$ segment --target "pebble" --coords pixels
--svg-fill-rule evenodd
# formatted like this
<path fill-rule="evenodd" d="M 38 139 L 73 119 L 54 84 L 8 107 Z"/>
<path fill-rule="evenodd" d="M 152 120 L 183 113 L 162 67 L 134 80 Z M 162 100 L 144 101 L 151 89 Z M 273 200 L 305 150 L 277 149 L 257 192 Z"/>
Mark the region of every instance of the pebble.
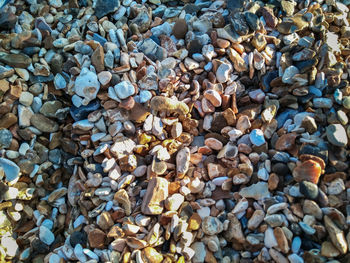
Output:
<path fill-rule="evenodd" d="M 13 137 L 11 132 L 7 129 L 0 129 L 0 147 L 1 149 L 5 149 L 10 147 L 11 143 Z"/>
<path fill-rule="evenodd" d="M 11 182 L 17 180 L 20 175 L 20 169 L 16 163 L 5 158 L 0 158 L 0 165 L 5 175 L 6 181 Z"/>
<path fill-rule="evenodd" d="M 261 145 L 265 144 L 266 141 L 265 140 L 263 132 L 259 129 L 255 129 L 250 133 L 249 138 L 252 143 L 257 146 L 261 146 Z"/>
<path fill-rule="evenodd" d="M 300 193 L 304 195 L 305 197 L 309 199 L 314 200 L 316 199 L 319 193 L 319 191 L 317 185 L 307 181 L 301 181 L 299 185 Z"/>
<path fill-rule="evenodd" d="M 332 124 L 328 126 L 327 125 L 326 132 L 328 141 L 332 144 L 336 146 L 341 147 L 345 146 L 348 142 L 348 138 L 346 132 L 344 128 L 341 124 Z"/>
<path fill-rule="evenodd" d="M 294 75 L 299 74 L 299 72 L 298 68 L 294 66 L 289 66 L 291 67 L 286 68 L 283 74 L 282 81 L 284 83 L 289 84 L 293 84 L 294 81 L 293 80 Z"/>
<path fill-rule="evenodd" d="M 130 96 L 134 94 L 135 92 L 134 86 L 129 82 L 125 81 L 118 83 L 114 88 L 115 91 L 117 96 L 121 99 L 125 99 Z"/>
<path fill-rule="evenodd" d="M 251 186 L 243 188 L 239 193 L 242 197 L 250 198 L 254 198 L 255 200 L 259 200 L 265 197 L 271 196 L 268 190 L 268 184 L 264 182 L 259 182 L 255 184 L 252 184 Z"/>
<path fill-rule="evenodd" d="M 90 71 L 86 68 L 83 68 L 78 77 L 76 78 L 75 83 L 74 89 L 76 94 L 84 99 L 81 105 L 77 106 L 78 108 L 82 105 L 88 105 L 91 101 L 95 99 L 100 88 L 100 85 L 98 81 L 97 76 L 94 72 Z"/>
<path fill-rule="evenodd" d="M 39 229 L 39 237 L 41 241 L 47 245 L 51 245 L 54 242 L 55 238 L 54 234 L 46 227 L 44 226 L 40 226 Z"/>
<path fill-rule="evenodd" d="M 136 3 L 130 0 L 116 1 L 71 1 L 51 0 L 46 3 L 25 2 L 20 6 L 8 1 L 1 2 L 0 27 L 3 31 L 0 56 L 0 231 L 2 235 L 0 247 L 0 261 L 59 262 L 63 261 L 98 262 L 277 262 L 346 261 L 349 250 L 347 222 L 348 183 L 348 112 L 350 101 L 347 90 L 347 49 L 349 1 L 320 1 L 303 3 L 283 0 L 278 2 L 214 1 L 183 2 L 180 6 L 168 1 L 153 0 Z"/>

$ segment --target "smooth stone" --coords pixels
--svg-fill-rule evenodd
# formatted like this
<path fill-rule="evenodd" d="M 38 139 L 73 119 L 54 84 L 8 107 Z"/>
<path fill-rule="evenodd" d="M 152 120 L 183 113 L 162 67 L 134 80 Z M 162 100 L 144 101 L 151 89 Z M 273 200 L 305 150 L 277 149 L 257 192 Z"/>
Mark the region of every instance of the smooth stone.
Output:
<path fill-rule="evenodd" d="M 195 253 L 192 259 L 192 262 L 201 263 L 203 263 L 205 259 L 206 255 L 206 250 L 205 246 L 203 242 L 196 242 L 192 244 L 191 247 L 195 252 Z"/>
<path fill-rule="evenodd" d="M 10 182 L 14 181 L 19 177 L 20 169 L 15 163 L 9 160 L 4 158 L 0 158 L 0 165 L 4 171 L 6 177 L 6 181 Z"/>
<path fill-rule="evenodd" d="M 297 237 L 294 237 L 292 243 L 291 248 L 294 253 L 298 253 L 300 249 L 301 245 L 301 238 L 299 236 L 295 236 Z"/>
<path fill-rule="evenodd" d="M 290 254 L 288 257 L 289 261 L 293 263 L 304 263 L 304 259 L 296 254 Z"/>
<path fill-rule="evenodd" d="M 299 225 L 304 232 L 308 235 L 312 235 L 316 233 L 316 230 L 307 224 L 303 222 L 299 222 Z"/>
<path fill-rule="evenodd" d="M 339 147 L 343 147 L 347 145 L 348 141 L 348 138 L 346 132 L 344 128 L 341 124 L 330 124 L 326 129 L 327 138 L 330 143 L 334 145 Z"/>
<path fill-rule="evenodd" d="M 11 143 L 13 137 L 11 132 L 7 129 L 0 129 L 0 149 L 5 149 L 10 147 Z"/>
<path fill-rule="evenodd" d="M 184 39 L 188 29 L 187 23 L 185 19 L 178 19 L 175 23 L 173 28 L 172 31 L 173 35 L 178 39 Z"/>
<path fill-rule="evenodd" d="M 318 187 L 317 185 L 307 181 L 302 181 L 301 183 L 300 181 L 299 187 L 300 193 L 304 195 L 305 197 L 309 199 L 314 200 L 317 198 L 319 192 Z"/>
<path fill-rule="evenodd" d="M 249 138 L 250 140 L 254 145 L 259 146 L 263 145 L 266 141 L 265 140 L 263 132 L 259 129 L 255 129 L 250 133 Z"/>
<path fill-rule="evenodd" d="M 135 89 L 133 85 L 128 81 L 123 81 L 114 86 L 114 90 L 115 90 L 117 96 L 121 99 L 125 99 L 134 94 L 135 93 Z"/>
<path fill-rule="evenodd" d="M 346 109 L 350 109 L 350 96 L 345 96 L 343 99 L 342 103 L 343 105 Z"/>
<path fill-rule="evenodd" d="M 44 226 L 40 226 L 39 229 L 39 237 L 41 241 L 47 245 L 51 245 L 54 242 L 55 238 L 54 234 L 46 227 Z"/>
<path fill-rule="evenodd" d="M 54 85 L 57 90 L 64 89 L 66 87 L 67 83 L 65 79 L 62 75 L 58 73 L 58 74 L 55 75 L 54 80 Z"/>
<path fill-rule="evenodd" d="M 20 53 L 18 54 L 9 54 L 4 52 L 0 52 L 0 62 L 1 62 L 8 65 L 12 67 L 19 68 L 26 68 L 32 63 L 32 59 L 28 56 Z"/>
<path fill-rule="evenodd" d="M 56 117 L 56 112 L 61 109 L 63 105 L 62 104 L 60 101 L 56 100 L 52 101 L 46 101 L 42 106 L 39 112 L 45 116 L 48 117 Z"/>
<path fill-rule="evenodd" d="M 324 108 L 329 109 L 333 106 L 333 102 L 332 99 L 326 98 L 314 98 L 313 100 L 313 104 L 315 108 Z"/>
<path fill-rule="evenodd" d="M 150 91 L 146 90 L 141 90 L 139 94 L 139 98 L 140 102 L 139 100 L 140 103 L 144 103 L 148 101 L 152 98 L 152 93 Z"/>

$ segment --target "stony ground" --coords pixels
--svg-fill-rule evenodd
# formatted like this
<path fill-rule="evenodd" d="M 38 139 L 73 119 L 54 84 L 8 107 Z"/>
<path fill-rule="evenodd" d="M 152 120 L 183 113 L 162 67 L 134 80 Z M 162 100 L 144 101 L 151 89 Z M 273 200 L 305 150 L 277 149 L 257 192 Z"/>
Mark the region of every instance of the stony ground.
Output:
<path fill-rule="evenodd" d="M 350 98 L 350 29 L 349 0 L 295 0 L 271 0 L 267 1 L 219 0 L 173 1 L 91 0 L 1 0 L 0 9 L 0 262 L 61 263 L 65 262 L 210 263 L 266 262 L 289 263 L 350 263 L 350 182 L 349 178 Z"/>

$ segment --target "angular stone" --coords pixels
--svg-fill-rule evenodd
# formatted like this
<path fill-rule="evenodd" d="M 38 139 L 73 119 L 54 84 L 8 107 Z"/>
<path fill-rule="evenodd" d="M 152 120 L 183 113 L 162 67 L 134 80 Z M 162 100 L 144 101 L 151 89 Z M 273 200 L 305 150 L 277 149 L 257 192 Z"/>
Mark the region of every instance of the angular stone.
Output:
<path fill-rule="evenodd" d="M 333 244 L 341 253 L 342 254 L 343 254 L 347 253 L 348 249 L 348 245 L 344 235 L 344 232 L 337 227 L 337 226 L 332 220 L 329 216 L 325 215 L 324 218 L 324 222 L 326 229 Z"/>
<path fill-rule="evenodd" d="M 93 53 L 91 57 L 91 62 L 92 64 L 95 68 L 98 74 L 104 70 L 104 53 L 103 49 L 101 45 L 97 45 L 97 46 Z"/>
<path fill-rule="evenodd" d="M 91 248 L 98 248 L 100 249 L 104 247 L 106 240 L 107 237 L 105 233 L 101 230 L 96 228 L 89 232 L 88 236 L 88 240 Z"/>
<path fill-rule="evenodd" d="M 95 12 L 95 14 L 99 19 L 108 14 L 114 12 L 119 8 L 120 4 L 119 0 L 97 0 L 96 5 L 94 10 Z"/>

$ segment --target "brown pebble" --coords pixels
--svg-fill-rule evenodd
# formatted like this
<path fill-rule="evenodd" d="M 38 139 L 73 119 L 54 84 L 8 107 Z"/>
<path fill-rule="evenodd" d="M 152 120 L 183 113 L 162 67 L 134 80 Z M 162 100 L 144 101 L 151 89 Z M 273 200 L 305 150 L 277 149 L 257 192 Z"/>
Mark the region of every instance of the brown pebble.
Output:
<path fill-rule="evenodd" d="M 173 28 L 173 35 L 178 39 L 184 39 L 185 36 L 188 30 L 188 27 L 186 22 L 185 19 L 178 19 L 175 24 Z"/>
<path fill-rule="evenodd" d="M 102 230 L 98 229 L 95 229 L 90 232 L 89 231 L 88 237 L 89 243 L 92 248 L 103 248 L 106 240 L 106 235 Z"/>

